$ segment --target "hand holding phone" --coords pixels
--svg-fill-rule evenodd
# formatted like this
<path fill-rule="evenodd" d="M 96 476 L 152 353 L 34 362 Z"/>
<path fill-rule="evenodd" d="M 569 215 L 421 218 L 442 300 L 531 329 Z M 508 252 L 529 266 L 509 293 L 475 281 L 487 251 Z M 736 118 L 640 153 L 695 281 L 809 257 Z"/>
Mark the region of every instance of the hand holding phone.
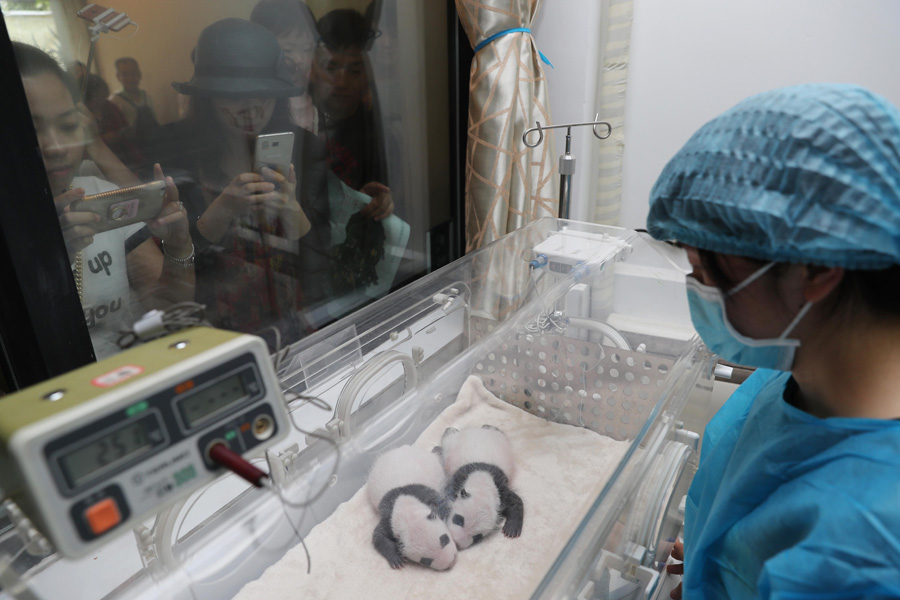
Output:
<path fill-rule="evenodd" d="M 71 204 L 84 199 L 84 189 L 76 188 L 64 192 L 53 198 L 70 261 L 74 261 L 77 253 L 93 243 L 93 236 L 96 232 L 94 226 L 101 217 L 91 212 L 72 211 Z"/>
<path fill-rule="evenodd" d="M 267 167 L 286 177 L 289 175 L 292 159 L 295 133 L 291 132 L 264 134 L 257 137 L 254 154 L 254 172 L 262 175 L 262 168 Z"/>
<path fill-rule="evenodd" d="M 180 248 L 182 251 L 175 256 L 182 257 L 186 256 L 192 246 L 189 223 L 186 209 L 180 201 L 178 190 L 171 176 L 165 176 L 161 167 L 157 162 L 154 166 L 154 176 L 157 180 L 165 182 L 165 191 L 162 209 L 152 220 L 147 221 L 147 226 L 153 235 L 161 240 L 165 245 L 166 249 L 175 252 Z"/>
<path fill-rule="evenodd" d="M 282 225 L 284 237 L 291 240 L 301 237 L 307 233 L 311 227 L 309 220 L 297 200 L 296 193 L 296 177 L 293 165 L 289 165 L 289 169 L 286 177 L 277 171 L 265 169 L 264 176 L 278 186 L 269 196 L 265 203 L 268 208 L 274 210 Z"/>
<path fill-rule="evenodd" d="M 96 232 L 102 232 L 153 219 L 161 210 L 166 190 L 166 182 L 161 180 L 87 196 L 70 204 L 70 211 L 92 212 L 100 217 L 93 226 Z"/>

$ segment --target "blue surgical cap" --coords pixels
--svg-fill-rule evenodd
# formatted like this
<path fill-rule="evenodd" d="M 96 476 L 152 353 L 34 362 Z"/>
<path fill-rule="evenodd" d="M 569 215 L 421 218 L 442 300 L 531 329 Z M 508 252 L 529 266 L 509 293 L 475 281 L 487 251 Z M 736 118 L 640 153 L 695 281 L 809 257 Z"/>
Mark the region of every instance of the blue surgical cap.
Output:
<path fill-rule="evenodd" d="M 884 99 L 863 88 L 844 84 L 806 84 L 774 90 L 750 97 L 702 127 L 666 165 L 651 192 L 647 229 L 657 239 L 674 240 L 706 250 L 766 260 L 861 269 L 880 269 L 900 264 L 900 111 Z"/>

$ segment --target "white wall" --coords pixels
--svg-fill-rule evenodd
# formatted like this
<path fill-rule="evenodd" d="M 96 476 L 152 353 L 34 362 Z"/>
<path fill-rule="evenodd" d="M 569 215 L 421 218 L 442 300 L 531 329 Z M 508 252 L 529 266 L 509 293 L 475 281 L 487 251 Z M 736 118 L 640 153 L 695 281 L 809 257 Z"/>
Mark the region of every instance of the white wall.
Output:
<path fill-rule="evenodd" d="M 600 42 L 601 0 L 544 0 L 533 25 L 532 30 L 537 47 L 555 67 L 543 66 L 550 92 L 551 115 L 554 123 L 588 122 L 593 120 L 597 109 L 595 99 L 598 70 L 596 62 Z M 576 220 L 585 220 L 588 213 L 588 204 L 578 199 L 589 193 L 590 185 L 589 165 L 593 146 L 599 142 L 589 128 L 573 128 L 571 152 L 576 159 L 576 171 L 572 181 L 572 198 L 569 217 Z M 565 150 L 565 130 L 556 130 L 554 162 Z"/>
<path fill-rule="evenodd" d="M 644 227 L 647 212 L 649 191 L 664 165 L 699 126 L 749 95 L 772 88 L 812 81 L 838 81 L 862 84 L 900 106 L 900 80 L 896 65 L 900 52 L 900 1 L 886 0 L 635 0 L 634 19 L 626 110 L 623 200 L 620 224 L 629 227 Z"/>

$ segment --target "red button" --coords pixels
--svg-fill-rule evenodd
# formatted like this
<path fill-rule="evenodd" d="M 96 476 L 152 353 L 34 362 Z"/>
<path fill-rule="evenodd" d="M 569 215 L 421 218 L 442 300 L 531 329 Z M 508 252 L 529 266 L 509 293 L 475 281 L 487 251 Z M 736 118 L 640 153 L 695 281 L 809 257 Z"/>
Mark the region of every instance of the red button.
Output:
<path fill-rule="evenodd" d="M 122 518 L 118 507 L 113 498 L 107 498 L 98 502 L 85 510 L 85 518 L 94 534 L 99 535 L 110 529 L 121 522 Z"/>

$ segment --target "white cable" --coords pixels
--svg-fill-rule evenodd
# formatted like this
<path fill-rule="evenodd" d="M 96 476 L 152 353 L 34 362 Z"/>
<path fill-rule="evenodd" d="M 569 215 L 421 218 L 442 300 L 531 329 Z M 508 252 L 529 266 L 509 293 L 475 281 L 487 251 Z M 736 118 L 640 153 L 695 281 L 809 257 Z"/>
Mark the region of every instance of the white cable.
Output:
<path fill-rule="evenodd" d="M 205 318 L 205 305 L 192 302 L 175 303 L 164 310 L 152 310 L 146 313 L 132 325 L 132 329 L 120 331 L 120 335 L 116 344 L 122 349 L 126 349 L 140 342 L 144 342 L 189 327 L 201 325 L 212 326 Z"/>
<path fill-rule="evenodd" d="M 632 351 L 632 349 L 627 341 L 616 329 L 609 325 L 598 320 L 575 317 L 569 317 L 568 320 L 569 325 L 580 328 L 593 330 L 606 336 L 619 348 L 628 351 Z"/>

